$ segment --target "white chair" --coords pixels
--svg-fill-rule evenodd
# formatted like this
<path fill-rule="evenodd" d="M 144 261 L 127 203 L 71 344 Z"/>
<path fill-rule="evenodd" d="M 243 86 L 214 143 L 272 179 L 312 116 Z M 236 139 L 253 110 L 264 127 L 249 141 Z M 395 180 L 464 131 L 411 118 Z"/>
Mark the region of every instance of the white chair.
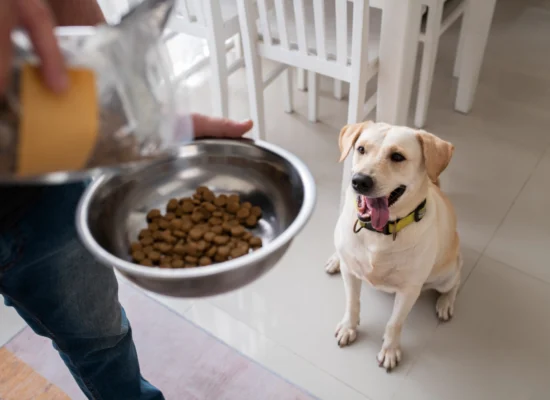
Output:
<path fill-rule="evenodd" d="M 317 90 L 318 74 L 347 82 L 352 82 L 349 98 L 348 123 L 359 122 L 376 107 L 376 96 L 374 95 L 365 103 L 367 82 L 378 73 L 378 61 L 376 40 L 369 41 L 369 0 L 361 0 L 351 3 L 346 0 L 265 0 L 238 0 L 238 7 L 250 100 L 251 114 L 256 124 L 256 137 L 265 138 L 264 104 L 263 95 L 264 88 L 275 79 L 279 73 L 284 72 L 286 92 L 291 93 L 291 79 L 289 67 L 308 69 L 309 97 L 309 119 L 314 122 L 317 118 L 317 109 L 318 101 Z M 277 62 L 281 66 L 264 81 L 262 74 L 261 58 Z M 285 111 L 292 112 L 292 100 L 290 94 L 286 102 Z M 257 11 L 259 20 L 255 16 Z"/>
<path fill-rule="evenodd" d="M 235 0 L 179 0 L 175 11 L 168 25 L 168 29 L 176 35 L 181 33 L 203 39 L 207 42 L 209 55 L 199 60 L 185 71 L 185 75 L 189 76 L 203 67 L 210 61 L 212 73 L 211 80 L 211 89 L 214 115 L 228 117 L 229 112 L 228 89 L 228 77 L 245 64 L 240 56 L 240 41 L 238 36 L 240 32 L 237 10 Z M 227 59 L 227 52 L 236 47 L 238 59 L 228 66 Z"/>
<path fill-rule="evenodd" d="M 425 21 L 417 37 L 410 37 L 410 46 L 416 46 L 419 42 L 423 44 L 423 50 L 414 121 L 414 125 L 420 128 L 424 126 L 426 122 L 437 53 L 440 36 L 456 21 L 464 14 L 465 4 L 465 0 L 403 0 L 406 1 L 418 1 L 424 9 Z M 297 85 L 300 90 L 307 90 L 308 88 L 306 81 L 307 72 L 300 68 L 298 71 Z M 454 76 L 458 78 L 462 43 L 465 35 L 461 33 L 454 69 Z M 334 80 L 334 96 L 338 99 L 343 99 L 343 88 L 342 81 Z M 384 0 L 370 0 L 370 6 L 376 8 L 384 10 Z M 414 69 L 415 65 L 408 66 Z"/>

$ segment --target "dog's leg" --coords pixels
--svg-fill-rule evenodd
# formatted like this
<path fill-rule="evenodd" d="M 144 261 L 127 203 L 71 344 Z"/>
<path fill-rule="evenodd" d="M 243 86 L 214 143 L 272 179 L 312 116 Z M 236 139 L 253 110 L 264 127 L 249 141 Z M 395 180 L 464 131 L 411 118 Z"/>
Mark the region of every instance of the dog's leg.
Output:
<path fill-rule="evenodd" d="M 341 271 L 341 273 L 344 283 L 346 299 L 346 308 L 344 316 L 342 320 L 337 326 L 335 336 L 340 347 L 343 347 L 354 342 L 357 336 L 357 326 L 359 325 L 360 305 L 361 280 L 351 274 L 343 264 Z"/>
<path fill-rule="evenodd" d="M 337 253 L 334 253 L 325 264 L 325 271 L 329 274 L 334 274 L 340 272 L 340 261 L 339 257 Z"/>
<path fill-rule="evenodd" d="M 459 290 L 461 281 L 461 272 L 463 264 L 462 254 L 459 254 L 457 258 L 457 272 L 454 278 L 450 283 L 452 286 L 450 291 L 448 285 L 447 287 L 435 288 L 441 293 L 436 303 L 436 312 L 438 319 L 444 322 L 448 321 L 453 317 L 454 311 L 454 306 L 458 290 Z"/>
<path fill-rule="evenodd" d="M 384 368 L 389 372 L 398 365 L 401 360 L 400 338 L 403 325 L 407 317 L 420 294 L 421 290 L 421 286 L 408 288 L 407 291 L 396 293 L 392 314 L 385 330 L 382 348 L 377 357 L 380 367 Z"/>

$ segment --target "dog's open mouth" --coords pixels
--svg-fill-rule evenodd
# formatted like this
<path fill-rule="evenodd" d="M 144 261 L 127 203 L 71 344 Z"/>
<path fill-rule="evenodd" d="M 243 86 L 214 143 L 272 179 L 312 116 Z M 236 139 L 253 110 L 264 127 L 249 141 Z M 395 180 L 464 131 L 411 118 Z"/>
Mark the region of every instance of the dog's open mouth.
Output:
<path fill-rule="evenodd" d="M 371 198 L 362 195 L 358 195 L 357 200 L 358 218 L 365 223 L 370 221 L 374 229 L 381 230 L 385 227 L 389 220 L 389 208 L 406 192 L 406 186 L 402 185 L 393 191 L 386 197 Z"/>

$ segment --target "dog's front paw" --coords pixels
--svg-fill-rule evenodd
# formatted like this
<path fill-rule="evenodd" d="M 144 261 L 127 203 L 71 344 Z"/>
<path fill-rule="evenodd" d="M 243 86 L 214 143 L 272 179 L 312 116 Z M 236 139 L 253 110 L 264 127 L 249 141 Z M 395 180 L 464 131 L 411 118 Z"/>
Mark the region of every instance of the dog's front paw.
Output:
<path fill-rule="evenodd" d="M 325 271 L 329 274 L 334 274 L 339 272 L 340 270 L 340 260 L 337 254 L 333 254 L 329 259 L 325 265 Z"/>
<path fill-rule="evenodd" d="M 387 372 L 391 372 L 397 366 L 401 360 L 402 355 L 401 350 L 399 346 L 389 346 L 383 345 L 383 346 L 377 357 L 377 360 L 380 367 L 386 369 Z"/>
<path fill-rule="evenodd" d="M 440 295 L 436 303 L 436 311 L 438 319 L 445 322 L 449 321 L 453 317 L 454 311 L 454 307 L 455 297 L 448 293 L 445 293 Z"/>
<path fill-rule="evenodd" d="M 336 329 L 335 336 L 337 338 L 337 342 L 340 347 L 344 347 L 351 344 L 356 340 L 357 336 L 357 327 L 352 325 L 349 320 L 344 320 L 339 323 Z"/>

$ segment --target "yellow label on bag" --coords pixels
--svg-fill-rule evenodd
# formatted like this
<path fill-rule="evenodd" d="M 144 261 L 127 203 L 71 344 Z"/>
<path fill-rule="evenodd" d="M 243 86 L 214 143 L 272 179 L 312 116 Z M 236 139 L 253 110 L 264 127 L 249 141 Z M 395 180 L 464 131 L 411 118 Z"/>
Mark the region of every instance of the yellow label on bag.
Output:
<path fill-rule="evenodd" d="M 42 81 L 38 68 L 26 64 L 22 69 L 20 98 L 21 106 L 17 167 L 17 175 L 22 176 L 38 175 L 50 172 L 78 170 L 84 168 L 94 149 L 97 140 L 99 125 L 99 111 L 95 76 L 93 71 L 85 68 L 72 68 L 68 69 L 69 87 L 63 94 L 55 93 L 48 89 Z"/>

